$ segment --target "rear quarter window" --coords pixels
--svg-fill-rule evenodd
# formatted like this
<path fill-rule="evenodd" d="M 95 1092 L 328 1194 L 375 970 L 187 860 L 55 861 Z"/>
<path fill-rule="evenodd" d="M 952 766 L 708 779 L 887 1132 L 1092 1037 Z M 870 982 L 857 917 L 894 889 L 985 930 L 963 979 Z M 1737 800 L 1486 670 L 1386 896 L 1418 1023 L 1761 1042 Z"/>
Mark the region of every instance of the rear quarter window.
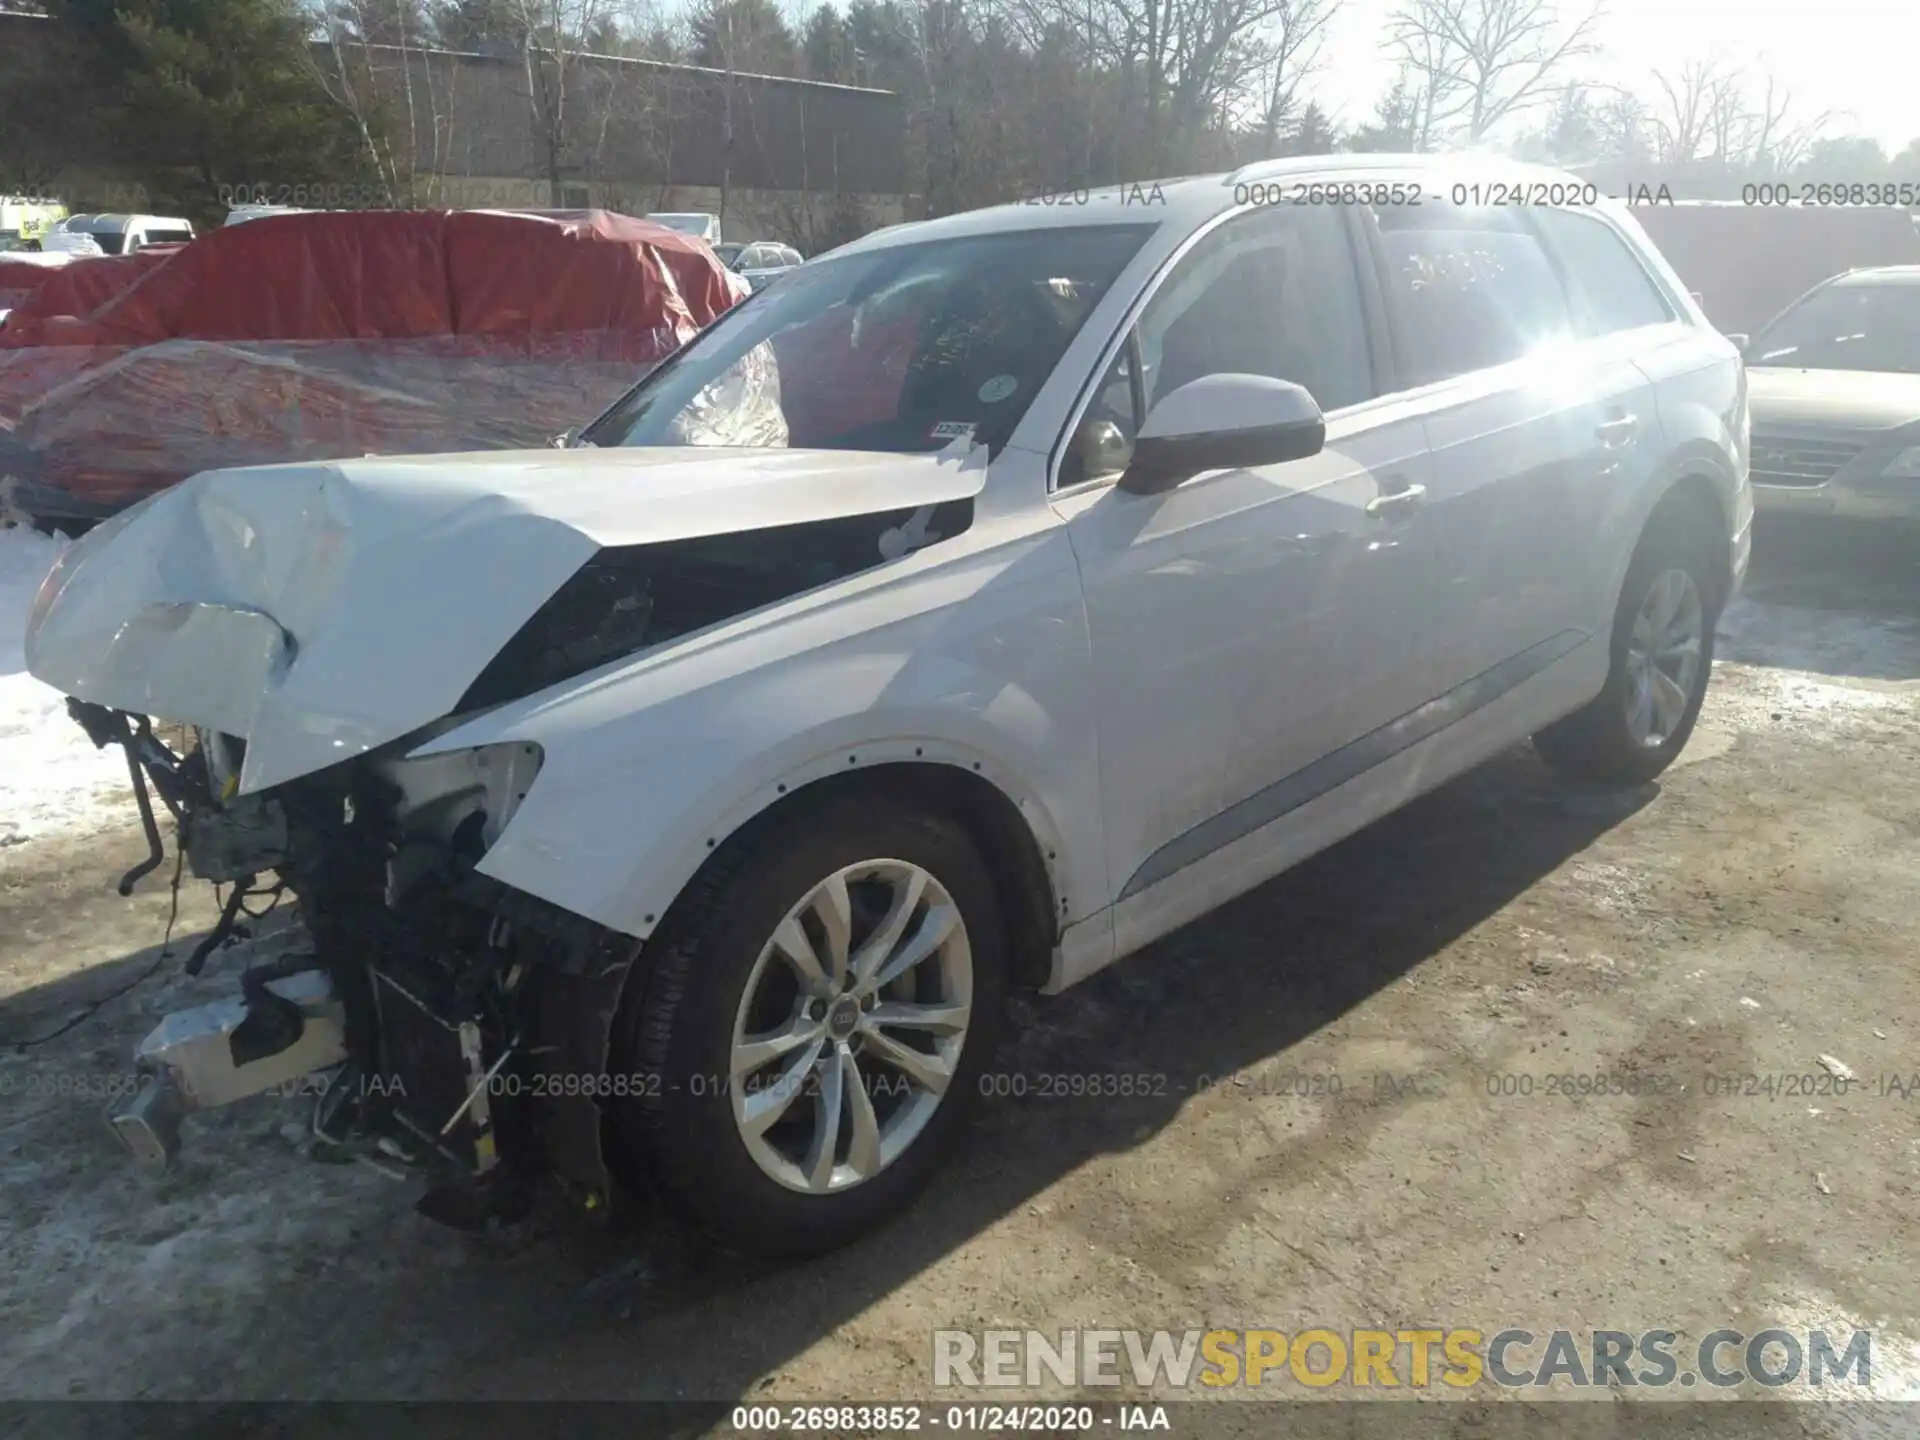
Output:
<path fill-rule="evenodd" d="M 1604 221 L 1563 210 L 1541 209 L 1533 217 L 1556 255 L 1576 294 L 1584 334 L 1601 335 L 1667 322 L 1675 318 L 1671 307 L 1626 241 Z"/>

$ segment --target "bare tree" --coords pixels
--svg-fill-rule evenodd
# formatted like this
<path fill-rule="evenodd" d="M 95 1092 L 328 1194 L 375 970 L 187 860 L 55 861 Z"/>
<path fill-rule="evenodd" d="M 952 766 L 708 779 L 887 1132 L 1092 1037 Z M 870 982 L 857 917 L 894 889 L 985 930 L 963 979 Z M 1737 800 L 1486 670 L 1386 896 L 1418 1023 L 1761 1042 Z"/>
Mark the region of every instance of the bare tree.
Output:
<path fill-rule="evenodd" d="M 403 158 L 395 153 L 388 130 L 386 109 L 371 45 L 367 44 L 364 9 L 358 0 L 349 1 L 314 17 L 321 38 L 307 47 L 304 57 L 306 66 L 324 93 L 350 116 L 369 167 L 379 181 L 389 205 L 398 205 L 411 171 L 411 154 Z"/>
<path fill-rule="evenodd" d="M 1597 107 L 1594 116 L 1601 154 L 1612 159 L 1628 162 L 1641 162 L 1651 158 L 1650 124 L 1646 105 L 1641 98 L 1624 89 L 1612 89 Z"/>
<path fill-rule="evenodd" d="M 1712 160 L 1725 168 L 1781 173 L 1792 168 L 1804 154 L 1809 143 L 1832 122 L 1830 111 L 1792 120 L 1792 97 L 1770 72 L 1739 71 L 1718 55 L 1684 62 L 1675 73 L 1655 72 L 1654 79 L 1661 100 L 1651 120 L 1660 162 L 1674 167 Z"/>
<path fill-rule="evenodd" d="M 1830 110 L 1790 119 L 1793 106 L 1792 96 L 1770 71 L 1765 71 L 1752 96 L 1748 124 L 1748 166 L 1773 174 L 1783 174 L 1793 169 L 1805 155 L 1809 147 L 1836 118 Z"/>
<path fill-rule="evenodd" d="M 1722 146 L 1729 142 L 1740 100 L 1738 82 L 1720 55 L 1687 60 L 1673 74 L 1655 70 L 1653 78 L 1661 98 L 1652 120 L 1659 160 L 1665 165 L 1686 165 L 1709 156 L 1723 155 Z"/>
<path fill-rule="evenodd" d="M 574 69 L 571 104 L 576 122 L 569 138 L 569 155 L 577 158 L 577 171 L 598 194 L 597 204 L 616 211 L 627 211 L 640 203 L 630 184 L 635 170 L 655 154 L 657 133 L 669 121 L 670 87 L 652 67 L 622 64 L 600 58 Z"/>
<path fill-rule="evenodd" d="M 323 90 L 354 119 L 367 160 L 390 205 L 409 207 L 444 203 L 446 177 L 453 164 L 462 68 L 435 48 L 435 27 L 418 0 L 325 0 L 323 7 L 310 12 L 313 38 L 308 51 L 309 64 Z"/>
<path fill-rule="evenodd" d="M 1299 83 L 1311 67 L 1324 28 L 1340 0 L 1002 0 L 1015 31 L 1033 42 L 1046 33 L 1071 34 L 1083 40 L 1087 110 L 1086 147 L 1089 166 L 1094 147 L 1096 83 L 1110 84 L 1127 132 L 1115 148 L 1131 157 L 1133 179 L 1206 158 L 1204 136 L 1248 121 L 1277 133 L 1297 98 Z"/>
<path fill-rule="evenodd" d="M 1502 122 L 1551 99 L 1551 86 L 1569 62 L 1595 53 L 1594 33 L 1603 12 L 1600 0 L 1569 19 L 1554 0 L 1400 0 L 1387 22 L 1387 45 L 1414 78 L 1423 103 L 1418 135 L 1423 148 L 1445 131 L 1461 129 L 1469 143 L 1478 142 Z"/>
<path fill-rule="evenodd" d="M 549 204 L 564 204 L 565 175 L 583 170 L 577 132 L 592 133 L 592 117 L 577 117 L 572 113 L 579 85 L 577 78 L 589 54 L 588 39 L 616 32 L 630 8 L 623 0 L 507 0 L 522 53 L 532 134 L 549 187 Z"/>

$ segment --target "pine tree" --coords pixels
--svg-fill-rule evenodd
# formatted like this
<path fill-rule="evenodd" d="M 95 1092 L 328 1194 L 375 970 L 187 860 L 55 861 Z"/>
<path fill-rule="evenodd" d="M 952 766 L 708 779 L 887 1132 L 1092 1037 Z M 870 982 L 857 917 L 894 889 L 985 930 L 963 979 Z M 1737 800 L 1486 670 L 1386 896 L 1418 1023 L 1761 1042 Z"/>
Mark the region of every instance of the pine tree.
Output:
<path fill-rule="evenodd" d="M 80 80 L 97 110 L 107 154 L 97 157 L 150 195 L 154 206 L 207 224 L 219 221 L 236 189 L 297 197 L 366 179 L 365 159 L 352 118 L 328 98 L 308 49 L 307 23 L 289 0 L 118 0 L 68 0 L 56 15 L 88 60 Z"/>
<path fill-rule="evenodd" d="M 807 78 L 830 83 L 847 84 L 855 83 L 851 41 L 845 22 L 831 5 L 822 3 L 808 17 L 801 44 L 801 51 Z"/>

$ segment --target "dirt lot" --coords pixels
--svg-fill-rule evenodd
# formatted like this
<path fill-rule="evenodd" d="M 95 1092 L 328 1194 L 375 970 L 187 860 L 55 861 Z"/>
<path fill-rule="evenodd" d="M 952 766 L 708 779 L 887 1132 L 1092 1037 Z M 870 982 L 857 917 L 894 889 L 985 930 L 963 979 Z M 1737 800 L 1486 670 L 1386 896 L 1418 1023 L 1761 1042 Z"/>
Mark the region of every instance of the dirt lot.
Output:
<path fill-rule="evenodd" d="M 1749 595 L 1727 618 L 1709 707 L 1682 765 L 1644 793 L 1569 793 L 1521 749 L 1062 998 L 1026 1006 L 999 1066 L 1029 1093 L 987 1103 L 934 1193 L 882 1235 L 819 1263 L 760 1273 L 694 1253 L 669 1236 L 603 1237 L 549 1219 L 478 1240 L 439 1230 L 411 1213 L 411 1183 L 303 1155 L 304 1103 L 264 1100 L 191 1122 L 183 1164 L 165 1177 L 132 1169 L 100 1123 L 101 1100 L 60 1090 L 117 1071 L 158 1012 L 221 991 L 243 955 L 227 951 L 198 983 L 177 979 L 176 961 L 61 1039 L 0 1060 L 0 1397 L 926 1397 L 933 1327 L 1463 1326 L 1681 1331 L 1872 1327 L 1875 1394 L 1920 1399 L 1920 1102 L 1874 1088 L 1920 1068 L 1920 545 L 1900 535 L 1764 535 Z M 123 902 L 111 882 L 143 849 L 132 825 L 0 847 L 0 1039 L 40 1036 L 151 965 L 168 913 L 165 872 Z M 1863 1080 L 1850 1095 L 1714 1094 L 1709 1075 L 1823 1074 L 1818 1056 L 1838 1057 Z M 1040 1099 L 1043 1075 L 1163 1076 L 1142 1099 Z M 1638 1094 L 1567 1099 L 1546 1090 L 1564 1072 L 1639 1077 Z M 189 886 L 177 934 L 204 930 L 211 907 Z M 1289 1096 L 1299 1076 L 1338 1077 L 1338 1096 Z"/>

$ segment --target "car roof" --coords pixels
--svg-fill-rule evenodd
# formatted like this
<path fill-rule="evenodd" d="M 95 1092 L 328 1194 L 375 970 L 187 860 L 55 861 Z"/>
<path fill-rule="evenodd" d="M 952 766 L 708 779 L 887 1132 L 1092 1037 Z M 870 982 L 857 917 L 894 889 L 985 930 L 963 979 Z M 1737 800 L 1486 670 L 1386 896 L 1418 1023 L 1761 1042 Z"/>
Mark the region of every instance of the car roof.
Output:
<path fill-rule="evenodd" d="M 1500 183 L 1510 188 L 1523 181 L 1582 187 L 1587 183 L 1563 171 L 1510 161 L 1494 156 L 1383 154 L 1305 156 L 1256 162 L 1234 171 L 1194 177 L 1175 177 L 1045 193 L 1034 198 L 880 229 L 833 252 L 838 255 L 927 241 L 1009 231 L 1114 224 L 1174 224 L 1185 230 L 1245 200 L 1241 185 L 1338 180 L 1419 178 L 1432 190 L 1463 182 Z"/>
<path fill-rule="evenodd" d="M 1920 286 L 1920 265 L 1898 265 L 1853 270 L 1835 278 L 1832 283 L 1839 286 Z"/>
<path fill-rule="evenodd" d="M 127 230 L 137 224 L 186 225 L 187 221 L 182 217 L 173 217 L 112 213 L 92 213 L 70 216 L 65 223 L 67 230 L 84 229 L 90 233 L 97 232 L 113 233 Z"/>

